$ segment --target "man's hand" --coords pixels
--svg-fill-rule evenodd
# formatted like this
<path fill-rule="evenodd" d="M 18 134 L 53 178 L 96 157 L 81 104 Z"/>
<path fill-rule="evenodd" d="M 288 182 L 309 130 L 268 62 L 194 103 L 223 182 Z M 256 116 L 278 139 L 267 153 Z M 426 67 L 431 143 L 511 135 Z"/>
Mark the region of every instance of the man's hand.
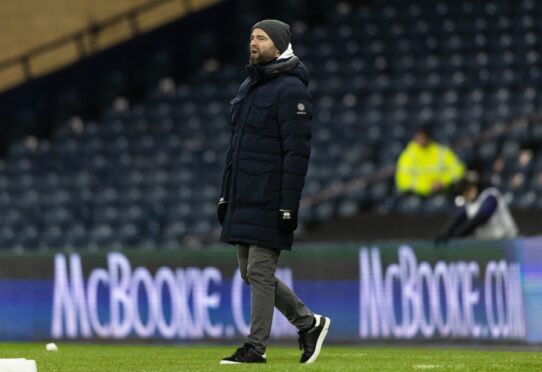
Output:
<path fill-rule="evenodd" d="M 227 204 L 227 201 L 223 199 L 225 198 L 220 198 L 218 205 L 217 211 L 218 221 L 221 224 L 219 225 L 223 225 L 224 219 L 226 214 L 228 202 Z"/>
<path fill-rule="evenodd" d="M 279 215 L 278 228 L 281 233 L 287 235 L 293 232 L 297 227 L 298 222 L 297 221 L 297 213 L 293 211 L 280 209 L 279 211 Z"/>

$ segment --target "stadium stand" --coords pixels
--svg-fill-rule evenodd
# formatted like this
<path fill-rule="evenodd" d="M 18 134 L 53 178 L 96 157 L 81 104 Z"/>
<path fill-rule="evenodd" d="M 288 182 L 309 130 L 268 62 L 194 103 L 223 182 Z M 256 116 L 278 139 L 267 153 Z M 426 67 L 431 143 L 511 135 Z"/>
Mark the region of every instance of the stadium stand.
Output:
<path fill-rule="evenodd" d="M 305 193 L 309 198 L 343 182 L 359 181 L 354 188 L 343 187 L 339 192 L 306 204 L 300 215 L 302 224 L 325 221 L 334 216 L 349 217 L 368 210 L 402 214 L 447 212 L 452 208 L 452 200 L 440 195 L 426 200 L 415 196 L 400 198 L 394 193 L 393 165 L 417 123 L 431 121 L 439 128 L 435 133 L 438 140 L 454 146 L 462 159 L 500 187 L 514 208 L 542 208 L 542 140 L 540 47 L 542 42 L 542 4 L 532 0 L 475 2 L 471 1 L 387 0 L 355 6 L 347 2 L 339 3 L 324 25 L 313 26 L 294 21 L 294 50 L 311 70 L 314 102 L 313 151 Z M 50 140 L 27 139 L 13 146 L 0 167 L 0 248 L 43 249 L 69 247 L 96 249 L 131 247 L 172 248 L 196 243 L 216 228 L 217 188 L 227 141 L 229 103 L 245 73 L 241 65 L 205 64 L 193 78 L 181 82 L 164 76 L 143 102 L 132 102 L 118 96 L 98 122 L 74 117 L 57 129 Z"/>
<path fill-rule="evenodd" d="M 74 2 L 63 0 L 52 0 L 45 3 L 39 0 L 28 0 L 23 2 L 9 1 L 0 2 L 0 12 L 2 16 L 0 24 L 0 47 L 3 52 L 3 59 L 0 63 L 0 91 L 17 85 L 26 80 L 49 73 L 88 56 L 99 52 L 170 22 L 214 4 L 217 0 L 194 0 L 188 1 L 166 0 L 120 0 L 113 2 L 105 0 L 81 0 Z"/>

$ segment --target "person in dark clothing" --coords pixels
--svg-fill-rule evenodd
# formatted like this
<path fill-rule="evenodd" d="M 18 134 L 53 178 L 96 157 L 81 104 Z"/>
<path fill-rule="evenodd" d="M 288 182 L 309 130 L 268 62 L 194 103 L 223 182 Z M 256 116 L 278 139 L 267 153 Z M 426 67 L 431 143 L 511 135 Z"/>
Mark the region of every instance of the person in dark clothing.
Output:
<path fill-rule="evenodd" d="M 248 77 L 243 81 L 235 98 L 231 101 L 230 140 L 221 182 L 218 210 L 218 220 L 222 226 L 221 241 L 237 246 L 237 259 L 243 280 L 251 286 L 251 328 L 245 344 L 231 356 L 221 360 L 221 364 L 254 363 L 266 363 L 265 353 L 271 329 L 274 307 L 281 311 L 290 322 L 299 329 L 300 344 L 303 351 L 301 363 L 313 363 L 319 354 L 330 323 L 330 319 L 313 313 L 297 297 L 294 292 L 274 276 L 281 250 L 290 250 L 293 243 L 293 233 L 297 227 L 298 209 L 309 161 L 311 132 L 310 123 L 312 116 L 311 97 L 308 91 L 309 75 L 305 65 L 294 55 L 290 40 L 290 30 L 288 25 L 278 20 L 263 20 L 253 26 L 250 37 L 250 63 L 247 67 Z"/>
<path fill-rule="evenodd" d="M 516 237 L 518 233 L 517 227 L 502 195 L 497 188 L 493 187 L 482 188 L 478 174 L 470 170 L 459 184 L 458 188 L 462 195 L 463 204 L 458 210 L 455 215 L 441 231 L 435 240 L 435 245 L 440 245 L 455 237 L 464 237 L 471 236 L 475 238 L 484 240 L 512 238 Z"/>

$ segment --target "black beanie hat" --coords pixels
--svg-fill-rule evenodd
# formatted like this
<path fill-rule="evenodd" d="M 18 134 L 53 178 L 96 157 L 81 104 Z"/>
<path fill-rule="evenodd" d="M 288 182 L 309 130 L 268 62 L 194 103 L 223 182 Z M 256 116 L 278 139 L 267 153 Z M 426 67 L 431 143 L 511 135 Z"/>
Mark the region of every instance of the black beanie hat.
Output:
<path fill-rule="evenodd" d="M 258 22 L 252 27 L 251 32 L 256 28 L 263 29 L 273 42 L 275 46 L 281 54 L 287 49 L 290 42 L 291 34 L 289 25 L 279 20 L 268 19 Z"/>

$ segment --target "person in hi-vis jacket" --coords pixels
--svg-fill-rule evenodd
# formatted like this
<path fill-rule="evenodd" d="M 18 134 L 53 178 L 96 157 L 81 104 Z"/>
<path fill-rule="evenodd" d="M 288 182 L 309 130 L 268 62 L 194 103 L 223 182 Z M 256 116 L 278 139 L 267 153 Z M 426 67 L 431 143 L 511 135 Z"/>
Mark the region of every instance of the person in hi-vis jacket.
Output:
<path fill-rule="evenodd" d="M 397 190 L 402 194 L 410 193 L 425 197 L 436 193 L 445 192 L 449 189 L 463 177 L 465 170 L 464 164 L 450 148 L 433 140 L 431 133 L 431 126 L 424 124 L 417 128 L 412 139 L 400 155 L 397 163 L 395 179 Z"/>

